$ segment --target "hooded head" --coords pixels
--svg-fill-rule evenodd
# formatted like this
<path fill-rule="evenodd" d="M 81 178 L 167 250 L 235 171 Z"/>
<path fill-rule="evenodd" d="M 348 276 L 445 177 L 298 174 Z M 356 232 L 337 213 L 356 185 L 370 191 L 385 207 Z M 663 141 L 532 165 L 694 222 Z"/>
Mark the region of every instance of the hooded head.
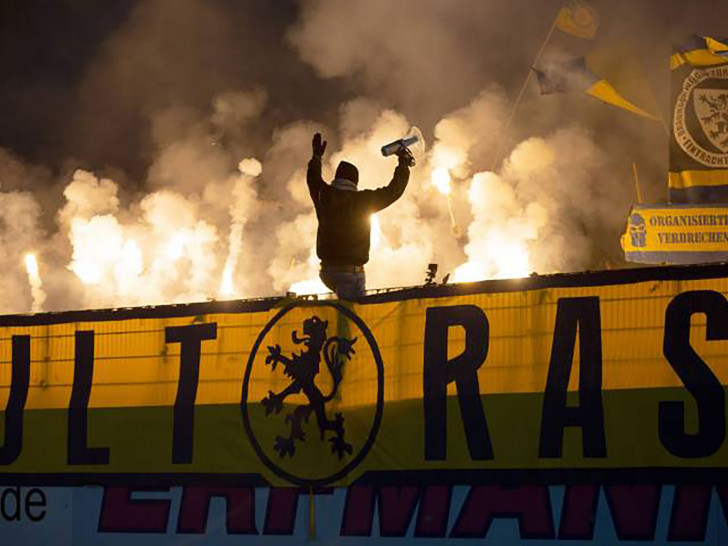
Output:
<path fill-rule="evenodd" d="M 341 161 L 338 166 L 335 175 L 335 179 L 345 179 L 351 181 L 354 185 L 358 185 L 359 176 L 358 169 L 354 165 L 350 163 L 345 161 Z"/>

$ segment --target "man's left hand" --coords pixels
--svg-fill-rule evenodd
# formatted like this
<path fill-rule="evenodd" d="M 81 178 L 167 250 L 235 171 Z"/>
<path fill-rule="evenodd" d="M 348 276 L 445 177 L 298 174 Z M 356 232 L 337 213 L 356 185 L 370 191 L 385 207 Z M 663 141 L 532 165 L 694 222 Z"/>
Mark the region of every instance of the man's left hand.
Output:
<path fill-rule="evenodd" d="M 313 155 L 320 158 L 322 157 L 325 151 L 327 144 L 326 140 L 322 142 L 322 137 L 320 133 L 315 133 L 312 143 L 312 147 Z"/>

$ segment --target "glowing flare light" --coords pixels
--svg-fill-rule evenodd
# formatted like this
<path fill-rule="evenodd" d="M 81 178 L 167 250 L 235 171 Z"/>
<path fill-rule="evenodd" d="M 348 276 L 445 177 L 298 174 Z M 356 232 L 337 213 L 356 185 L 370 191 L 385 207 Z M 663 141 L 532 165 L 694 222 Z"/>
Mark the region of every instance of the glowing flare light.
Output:
<path fill-rule="evenodd" d="M 471 261 L 467 262 L 456 269 L 453 276 L 454 282 L 473 282 L 490 279 L 494 279 L 523 278 L 529 276 L 529 258 L 528 251 L 522 246 L 516 243 L 511 246 L 504 245 L 500 252 L 495 249 L 492 263 L 487 265 Z"/>
<path fill-rule="evenodd" d="M 451 191 L 451 178 L 448 169 L 444 168 L 437 168 L 432 171 L 431 178 L 432 184 L 444 195 L 450 195 Z"/>
<path fill-rule="evenodd" d="M 226 263 L 225 269 L 224 269 L 220 286 L 219 290 L 219 294 L 224 297 L 234 297 L 236 292 L 233 279 L 233 263 Z"/>
<path fill-rule="evenodd" d="M 298 295 L 305 295 L 324 294 L 331 293 L 330 289 L 324 285 L 322 281 L 317 277 L 308 279 L 294 283 L 289 290 L 291 292 Z"/>
<path fill-rule="evenodd" d="M 371 245 L 373 249 L 377 249 L 382 243 L 383 235 L 378 217 L 374 214 L 370 216 L 371 234 Z"/>
<path fill-rule="evenodd" d="M 41 311 L 46 299 L 46 296 L 39 273 L 38 263 L 35 254 L 29 253 L 25 255 L 25 262 L 28 279 L 31 289 L 32 302 L 31 307 L 31 312 L 36 313 Z"/>
<path fill-rule="evenodd" d="M 30 280 L 40 281 L 39 276 L 37 260 L 35 255 L 30 253 L 25 255 L 26 270 Z"/>
<path fill-rule="evenodd" d="M 441 194 L 445 195 L 447 199 L 447 206 L 450 219 L 452 232 L 455 237 L 460 237 L 462 233 L 460 228 L 456 221 L 452 207 L 451 195 L 452 187 L 452 183 L 449 169 L 440 167 L 433 170 L 431 174 L 431 181 Z"/>

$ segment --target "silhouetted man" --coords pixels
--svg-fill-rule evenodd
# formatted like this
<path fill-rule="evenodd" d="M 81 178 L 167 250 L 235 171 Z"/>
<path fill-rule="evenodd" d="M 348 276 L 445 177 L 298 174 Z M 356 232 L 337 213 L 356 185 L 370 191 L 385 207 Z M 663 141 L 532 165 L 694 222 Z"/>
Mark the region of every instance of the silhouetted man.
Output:
<path fill-rule="evenodd" d="M 317 234 L 317 254 L 321 261 L 320 276 L 325 285 L 335 292 L 339 297 L 348 299 L 366 294 L 364 265 L 369 259 L 371 222 L 371 216 L 395 202 L 404 192 L 409 179 L 409 167 L 413 164 L 412 155 L 405 147 L 398 153 L 399 163 L 389 184 L 375 190 L 358 190 L 359 172 L 354 165 L 345 161 L 339 163 L 332 183 L 328 184 L 323 181 L 321 174 L 322 157 L 327 143 L 323 142 L 320 133 L 315 133 L 312 144 L 313 154 L 308 166 L 307 181 L 311 197 L 314 204 L 319 224 Z"/>

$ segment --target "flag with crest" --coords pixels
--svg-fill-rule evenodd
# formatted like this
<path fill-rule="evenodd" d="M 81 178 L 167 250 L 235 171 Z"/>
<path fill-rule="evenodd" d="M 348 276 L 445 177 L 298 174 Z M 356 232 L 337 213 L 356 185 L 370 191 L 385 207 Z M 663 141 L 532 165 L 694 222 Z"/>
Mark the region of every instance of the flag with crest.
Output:
<path fill-rule="evenodd" d="M 707 37 L 693 36 L 677 47 L 671 58 L 672 90 L 672 134 L 670 146 L 670 169 L 668 185 L 670 201 L 677 203 L 728 203 L 728 39 L 720 40 Z"/>

